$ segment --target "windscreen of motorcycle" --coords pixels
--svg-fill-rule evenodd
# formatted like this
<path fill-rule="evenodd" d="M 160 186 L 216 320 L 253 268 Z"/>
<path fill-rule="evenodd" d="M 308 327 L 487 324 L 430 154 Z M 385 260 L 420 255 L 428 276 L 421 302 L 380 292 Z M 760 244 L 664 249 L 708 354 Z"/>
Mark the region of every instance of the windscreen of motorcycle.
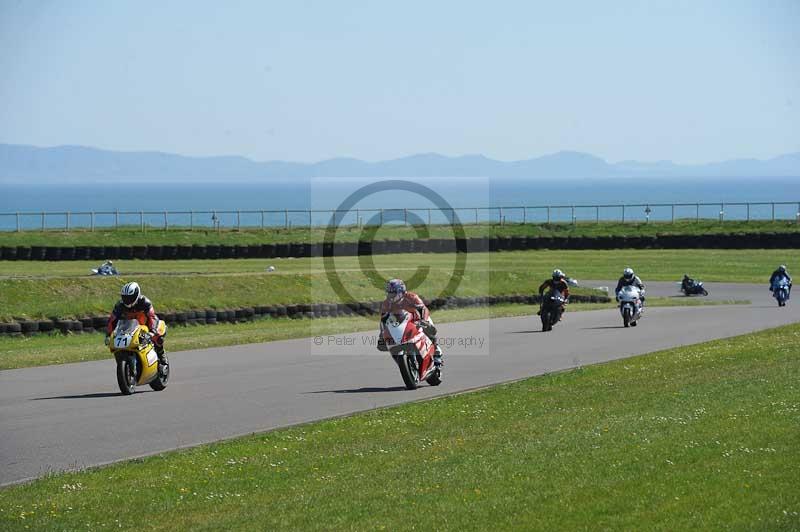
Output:
<path fill-rule="evenodd" d="M 386 327 L 395 343 L 398 344 L 402 343 L 403 336 L 409 319 L 409 314 L 405 312 L 400 315 L 394 314 L 390 314 L 386 321 Z"/>
<path fill-rule="evenodd" d="M 123 349 L 130 347 L 133 343 L 134 336 L 139 328 L 139 324 L 137 320 L 131 319 L 122 319 L 117 322 L 114 343 L 114 348 Z"/>

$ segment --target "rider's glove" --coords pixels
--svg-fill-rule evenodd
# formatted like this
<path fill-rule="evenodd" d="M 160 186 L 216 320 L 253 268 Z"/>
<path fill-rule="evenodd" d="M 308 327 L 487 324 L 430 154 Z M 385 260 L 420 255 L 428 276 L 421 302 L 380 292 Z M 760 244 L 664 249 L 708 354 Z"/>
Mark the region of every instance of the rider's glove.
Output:
<path fill-rule="evenodd" d="M 110 342 L 110 335 L 106 334 L 108 335 L 105 335 L 104 342 L 105 345 L 108 346 Z"/>

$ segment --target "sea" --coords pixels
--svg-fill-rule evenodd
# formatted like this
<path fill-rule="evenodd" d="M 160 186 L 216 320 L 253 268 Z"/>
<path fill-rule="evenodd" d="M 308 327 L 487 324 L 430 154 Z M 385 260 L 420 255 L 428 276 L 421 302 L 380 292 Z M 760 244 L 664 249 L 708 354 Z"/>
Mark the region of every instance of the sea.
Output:
<path fill-rule="evenodd" d="M 330 224 L 332 210 L 338 210 L 335 221 L 342 224 L 375 223 L 441 223 L 454 220 L 462 222 L 558 222 L 604 220 L 632 221 L 704 218 L 730 220 L 747 218 L 749 211 L 750 219 L 797 219 L 800 208 L 800 178 L 776 178 L 562 179 L 542 180 L 537 179 L 445 178 L 375 179 L 353 178 L 277 179 L 262 183 L 226 182 L 165 183 L 139 183 L 130 180 L 108 183 L 66 184 L 0 184 L 0 230 L 34 229 L 87 228 L 94 222 L 95 226 L 144 224 L 149 227 L 178 226 L 208 227 L 299 226 Z"/>

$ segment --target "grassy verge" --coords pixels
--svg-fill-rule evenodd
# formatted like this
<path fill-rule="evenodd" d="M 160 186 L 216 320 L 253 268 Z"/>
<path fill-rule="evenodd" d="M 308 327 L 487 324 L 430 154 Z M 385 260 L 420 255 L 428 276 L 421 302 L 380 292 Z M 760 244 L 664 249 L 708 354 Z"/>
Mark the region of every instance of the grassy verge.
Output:
<path fill-rule="evenodd" d="M 800 527 L 798 380 L 800 373 L 800 324 L 787 327 L 534 378 L 486 390 L 305 425 L 77 473 L 62 474 L 0 491 L 0 527 L 6 530 L 129 529 L 140 529 L 143 507 L 170 518 L 148 520 L 148 528 L 156 530 L 374 529 L 393 530 L 425 527 L 453 530 L 537 529 L 542 530 L 610 529 L 655 530 L 792 530 Z"/>
<path fill-rule="evenodd" d="M 376 318 L 359 317 L 327 318 L 311 320 L 274 319 L 268 318 L 246 323 L 179 327 L 170 328 L 166 347 L 170 352 L 262 342 L 366 330 L 376 327 Z M 25 337 L 0 337 L 0 370 L 107 359 L 109 355 L 101 340 L 101 336 L 96 334 L 70 335 L 53 334 Z M 474 307 L 440 310 L 435 313 L 436 323 L 527 315 L 532 315 L 536 309 L 528 305 L 508 304 L 489 307 Z M 743 301 L 714 301 L 695 299 L 679 299 L 650 297 L 647 306 L 687 306 L 747 303 Z M 570 304 L 568 312 L 614 308 L 614 303 L 604 304 Z"/>
<path fill-rule="evenodd" d="M 56 263 L 0 263 L 0 273 L 34 276 L 0 278 L 0 321 L 13 317 L 46 318 L 51 316 L 75 317 L 108 312 L 123 282 L 137 280 L 160 312 L 200 308 L 227 308 L 258 305 L 334 302 L 341 300 L 332 290 L 319 259 L 292 259 L 274 260 L 242 259 L 209 261 L 130 261 L 119 264 L 123 272 L 134 272 L 115 278 L 68 277 L 70 273 L 85 271 L 86 264 Z M 500 295 L 532 293 L 556 266 L 578 279 L 617 279 L 624 266 L 633 266 L 644 281 L 669 280 L 678 281 L 684 272 L 707 282 L 765 282 L 777 264 L 793 265 L 800 262 L 800 249 L 786 250 L 640 250 L 633 253 L 614 251 L 529 251 L 469 254 L 463 279 L 454 294 L 462 296 Z M 434 297 L 444 291 L 454 267 L 454 254 L 406 254 L 375 257 L 375 265 L 381 278 L 400 277 L 409 279 L 420 266 L 430 268 L 430 274 L 422 285 L 413 287 L 425 297 Z M 349 292 L 358 300 L 373 300 L 382 298 L 382 281 L 376 282 L 363 273 L 357 257 L 343 257 L 336 260 L 337 270 Z M 277 265 L 277 272 L 264 273 L 267 264 Z M 578 288 L 575 293 L 589 293 Z"/>
<path fill-rule="evenodd" d="M 184 228 L 174 228 L 167 231 L 150 229 L 144 234 L 136 227 L 127 227 L 116 230 L 80 231 L 63 232 L 55 231 L 0 232 L 0 246 L 104 246 L 111 242 L 115 245 L 170 245 L 215 244 L 244 245 L 264 243 L 297 242 L 323 242 L 325 232 L 324 228 L 275 228 L 263 230 L 222 231 L 198 230 L 190 231 Z M 688 235 L 699 235 L 729 233 L 792 232 L 800 231 L 798 224 L 790 221 L 717 222 L 709 220 L 680 220 L 675 223 L 659 222 L 644 223 L 590 222 L 547 224 L 520 224 L 496 225 L 490 224 L 464 225 L 467 237 L 488 236 L 635 236 L 665 234 Z M 376 237 L 390 239 L 417 239 L 417 230 L 413 227 L 385 225 L 379 231 Z M 337 241 L 356 241 L 362 233 L 361 229 L 354 227 L 345 227 L 338 232 Z M 432 225 L 428 227 L 431 238 L 452 238 L 452 232 L 449 226 Z"/>

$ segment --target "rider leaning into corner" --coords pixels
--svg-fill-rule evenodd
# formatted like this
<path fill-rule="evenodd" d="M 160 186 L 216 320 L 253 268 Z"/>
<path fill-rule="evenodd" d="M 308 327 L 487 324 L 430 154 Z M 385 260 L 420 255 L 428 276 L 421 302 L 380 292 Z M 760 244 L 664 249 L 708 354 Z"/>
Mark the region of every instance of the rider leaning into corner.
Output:
<path fill-rule="evenodd" d="M 780 265 L 772 274 L 769 281 L 770 287 L 770 292 L 774 291 L 775 286 L 777 281 L 782 278 L 786 278 L 789 284 L 789 293 L 791 293 L 792 283 L 792 279 L 787 270 L 786 265 Z"/>
<path fill-rule="evenodd" d="M 622 277 L 619 279 L 614 293 L 618 296 L 623 287 L 628 286 L 636 286 L 640 291 L 640 298 L 642 303 L 642 307 L 644 307 L 645 297 L 645 286 L 639 277 L 635 275 L 633 269 L 629 268 L 625 268 Z"/>
<path fill-rule="evenodd" d="M 685 291 L 687 291 L 691 289 L 695 283 L 694 279 L 690 278 L 688 274 L 684 274 L 681 284 L 681 289 Z"/>
<path fill-rule="evenodd" d="M 559 269 L 557 269 L 552 272 L 551 278 L 546 280 L 539 286 L 538 291 L 539 296 L 541 297 L 546 289 L 555 290 L 559 291 L 565 300 L 567 300 L 569 296 L 569 287 L 564 273 Z M 537 315 L 541 315 L 543 299 L 537 314 Z M 561 316 L 563 320 L 564 310 L 564 304 L 561 304 L 562 310 Z"/>
<path fill-rule="evenodd" d="M 439 347 L 436 335 L 436 329 L 430 316 L 430 312 L 420 297 L 415 293 L 407 290 L 404 282 L 399 279 L 392 279 L 386 283 L 386 297 L 381 306 L 381 319 L 380 326 L 382 331 L 384 320 L 389 314 L 404 311 L 416 316 L 418 323 L 422 330 L 431 340 L 435 348 L 434 363 L 437 367 L 443 365 L 441 348 Z M 383 342 L 379 342 L 377 347 L 385 349 Z"/>
<path fill-rule="evenodd" d="M 135 319 L 141 324 L 146 325 L 153 334 L 152 339 L 155 351 L 159 360 L 159 371 L 168 364 L 164 356 L 164 347 L 163 336 L 155 333 L 158 319 L 150 300 L 142 294 L 137 282 L 129 282 L 122 287 L 120 293 L 120 301 L 116 303 L 109 318 L 107 326 L 106 345 L 119 319 Z"/>

